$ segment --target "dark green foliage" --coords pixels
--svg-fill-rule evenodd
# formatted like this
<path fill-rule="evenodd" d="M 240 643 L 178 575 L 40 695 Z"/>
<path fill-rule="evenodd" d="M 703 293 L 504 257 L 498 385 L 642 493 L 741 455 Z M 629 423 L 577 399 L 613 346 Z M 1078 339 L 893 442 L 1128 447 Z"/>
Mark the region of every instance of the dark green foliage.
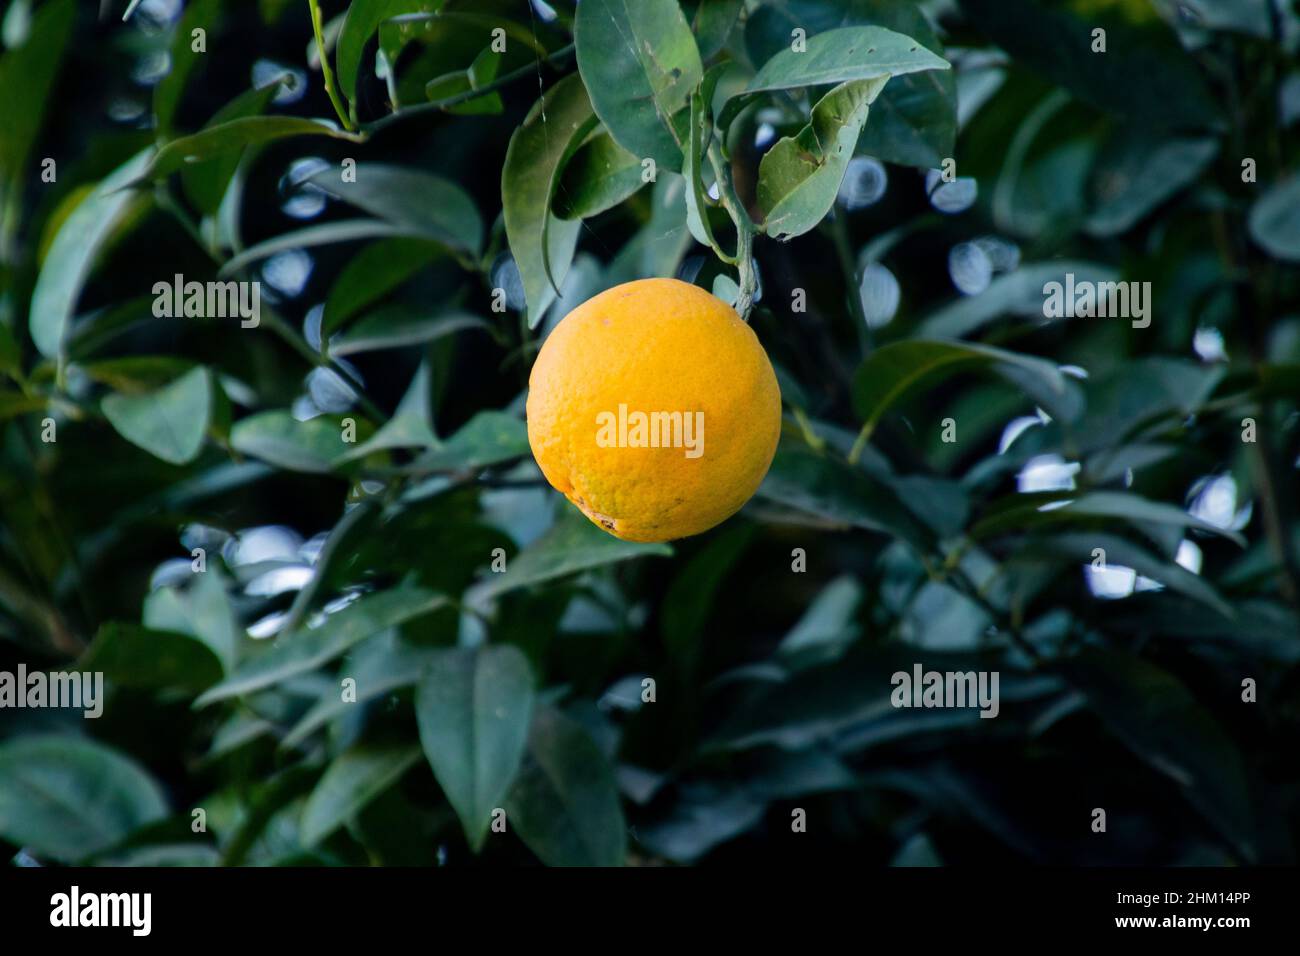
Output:
<path fill-rule="evenodd" d="M 1296 4 L 1246 0 L 582 0 L 188 1 L 174 23 L 154 19 L 166 5 L 5 0 L 0 45 L 0 671 L 104 675 L 103 717 L 84 720 L 80 709 L 0 707 L 0 847 L 45 862 L 219 864 L 1003 863 L 1295 864 L 1300 824 L 1300 114 Z M 765 485 L 739 515 L 700 538 L 645 546 L 609 537 L 549 488 L 531 459 L 523 413 L 529 370 L 542 340 L 571 307 L 614 284 L 646 276 L 681 276 L 738 305 L 773 359 L 782 388 L 786 428 Z M 914 669 L 998 674 L 998 709 L 898 707 L 895 678 Z M 1150 283 L 1124 316 L 1054 316 L 1046 305 L 1052 283 Z M 261 283 L 257 313 L 213 309 L 209 283 Z M 166 315 L 176 282 L 203 284 L 193 310 Z"/>

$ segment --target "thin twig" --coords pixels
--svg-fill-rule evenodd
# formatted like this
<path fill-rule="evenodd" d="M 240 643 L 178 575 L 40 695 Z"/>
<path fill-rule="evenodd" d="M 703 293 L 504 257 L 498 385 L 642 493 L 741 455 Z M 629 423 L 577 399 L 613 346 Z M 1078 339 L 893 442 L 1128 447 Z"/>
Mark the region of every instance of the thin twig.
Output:
<path fill-rule="evenodd" d="M 324 38 L 322 16 L 318 0 L 308 0 L 310 9 L 314 36 L 326 91 L 341 123 L 346 130 L 351 131 L 355 129 L 350 117 L 344 107 L 337 89 Z"/>

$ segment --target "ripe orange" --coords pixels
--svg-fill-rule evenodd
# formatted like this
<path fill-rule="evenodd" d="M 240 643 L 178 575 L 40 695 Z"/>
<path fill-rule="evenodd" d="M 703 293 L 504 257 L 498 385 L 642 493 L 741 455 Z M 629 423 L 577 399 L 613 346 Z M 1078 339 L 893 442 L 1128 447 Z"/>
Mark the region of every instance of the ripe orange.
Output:
<path fill-rule="evenodd" d="M 625 283 L 597 295 L 570 312 L 547 338 L 532 369 L 527 407 L 528 434 L 532 451 L 547 480 L 595 523 L 617 537 L 633 541 L 664 541 L 702 533 L 738 511 L 757 489 L 772 462 L 781 428 L 781 398 L 773 368 L 753 331 L 732 308 L 703 289 L 678 280 L 660 278 Z"/>

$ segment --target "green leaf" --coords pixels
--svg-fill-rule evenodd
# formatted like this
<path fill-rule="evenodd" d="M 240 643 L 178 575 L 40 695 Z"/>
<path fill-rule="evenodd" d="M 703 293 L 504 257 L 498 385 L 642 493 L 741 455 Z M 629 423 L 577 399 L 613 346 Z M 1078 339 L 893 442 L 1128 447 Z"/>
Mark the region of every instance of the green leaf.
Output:
<path fill-rule="evenodd" d="M 857 80 L 873 80 L 931 70 L 949 70 L 950 66 L 947 61 L 924 48 L 918 41 L 893 31 L 877 27 L 843 27 L 808 37 L 805 50 L 798 52 L 788 46 L 765 63 L 741 94 L 732 98 L 723 110 L 719 125 L 725 128 L 748 100 L 756 93 L 829 84 L 840 84 Z"/>
<path fill-rule="evenodd" d="M 745 0 L 700 0 L 691 23 L 699 48 L 700 57 L 708 59 L 721 51 L 738 21 Z"/>
<path fill-rule="evenodd" d="M 892 343 L 872 352 L 854 375 L 853 405 L 864 422 L 864 433 L 868 435 L 891 406 L 924 382 L 932 382 L 937 377 L 975 369 L 991 371 L 1023 389 L 1038 403 L 1060 418 L 1071 419 L 1076 410 L 1070 403 L 1072 394 L 1058 368 L 1049 361 L 986 346 L 944 341 L 909 340 Z"/>
<path fill-rule="evenodd" d="M 135 762 L 92 740 L 60 736 L 23 736 L 0 744 L 0 836 L 12 843 L 29 848 L 33 853 L 63 862 L 80 862 L 120 843 L 137 830 L 168 815 L 163 793 L 153 779 Z"/>
<path fill-rule="evenodd" d="M 65 339 L 83 287 L 104 245 L 140 201 L 140 197 L 123 188 L 135 179 L 148 160 L 148 152 L 142 152 L 117 169 L 82 200 L 60 226 L 47 252 L 31 296 L 29 322 L 32 339 L 42 356 L 53 359 L 61 356 Z"/>
<path fill-rule="evenodd" d="M 838 658 L 859 637 L 860 629 L 854 621 L 864 595 L 863 588 L 852 575 L 844 574 L 834 579 L 814 598 L 796 624 L 784 637 L 777 649 L 777 656 L 801 666 L 817 663 L 824 663 Z"/>
<path fill-rule="evenodd" d="M 859 134 L 867 120 L 869 107 L 890 78 L 886 76 L 868 80 L 844 83 L 825 95 L 813 108 L 810 123 L 796 135 L 783 137 L 760 160 L 757 199 L 765 216 L 764 229 L 771 237 L 784 241 L 807 232 L 816 226 L 833 206 L 849 160 L 853 155 Z"/>
<path fill-rule="evenodd" d="M 210 423 L 213 398 L 211 375 L 206 367 L 198 366 L 167 386 L 146 394 L 110 394 L 102 400 L 101 407 L 105 416 L 121 436 L 158 458 L 171 464 L 180 465 L 194 460 L 199 454 Z"/>
<path fill-rule="evenodd" d="M 686 222 L 692 236 L 702 243 L 709 246 L 725 261 L 728 257 L 715 238 L 709 217 L 707 196 L 703 169 L 706 155 L 713 137 L 711 102 L 719 79 L 728 68 L 728 64 L 721 64 L 710 69 L 702 82 L 701 87 L 690 95 L 687 141 L 683 149 L 682 175 L 686 182 Z M 734 303 L 734 296 L 729 301 Z"/>
<path fill-rule="evenodd" d="M 354 142 L 362 141 L 359 135 L 340 130 L 320 121 L 297 117 L 281 116 L 253 116 L 235 119 L 169 142 L 154 154 L 152 161 L 139 175 L 141 181 L 156 180 L 178 171 L 186 166 L 250 146 L 295 136 L 322 136 Z"/>
<path fill-rule="evenodd" d="M 306 180 L 331 195 L 409 231 L 476 257 L 482 244 L 483 225 L 474 202 L 456 183 L 426 171 L 385 163 L 359 163 L 355 169 L 355 181 L 343 181 L 340 170 L 323 170 Z"/>
<path fill-rule="evenodd" d="M 682 788 L 681 796 L 674 803 L 671 814 L 636 828 L 637 842 L 654 854 L 681 864 L 692 864 L 715 847 L 755 828 L 763 819 L 767 804 L 765 797 L 752 791 L 748 780 L 743 783 L 728 781 L 724 783 L 694 783 Z M 808 770 L 800 767 L 801 774 L 806 778 Z"/>
<path fill-rule="evenodd" d="M 1064 666 L 1066 677 L 1084 692 L 1093 710 L 1122 743 L 1155 770 L 1178 783 L 1189 803 L 1220 829 L 1249 860 L 1254 859 L 1254 813 L 1241 756 L 1230 738 L 1178 679 L 1153 664 L 1130 655 L 1090 646 Z"/>
<path fill-rule="evenodd" d="M 120 686 L 145 689 L 177 688 L 194 692 L 202 691 L 222 678 L 222 663 L 206 644 L 187 634 L 171 631 L 161 631 L 123 622 L 110 622 L 103 625 L 77 664 L 78 669 L 86 673 L 103 672 L 107 679 Z"/>
<path fill-rule="evenodd" d="M 873 106 L 872 119 L 858 139 L 857 153 L 873 156 L 882 161 L 937 169 L 945 158 L 953 156 L 957 124 L 957 92 L 954 71 L 937 70 L 894 77 Z M 746 47 L 754 63 L 765 63 L 771 56 L 790 46 L 793 28 L 803 29 L 808 36 L 847 26 L 876 26 L 913 38 L 940 57 L 945 51 L 926 17 L 912 0 L 773 0 L 762 5 L 749 16 L 745 32 Z"/>
<path fill-rule="evenodd" d="M 446 74 L 429 81 L 424 89 L 428 101 L 449 100 L 490 84 L 495 79 L 504 55 L 496 51 L 490 45 L 482 50 L 467 69 Z M 496 115 L 504 112 L 504 103 L 499 93 L 494 91 L 444 107 L 450 113 L 457 115 Z"/>
<path fill-rule="evenodd" d="M 1288 261 L 1300 261 L 1300 175 L 1296 175 L 1273 186 L 1253 204 L 1250 210 L 1248 223 L 1252 238 L 1273 257 Z"/>
<path fill-rule="evenodd" d="M 332 594 L 340 583 L 339 579 L 346 573 L 344 569 L 353 564 L 358 548 L 377 527 L 381 509 L 379 501 L 372 496 L 345 507 L 344 513 L 327 535 L 313 565 L 309 579 L 296 595 L 282 624 L 282 631 L 291 632 L 299 628 L 322 594 Z"/>
<path fill-rule="evenodd" d="M 1179 137 L 1154 142 L 1145 131 L 1121 130 L 1109 139 L 1102 149 L 1091 174 L 1091 209 L 1086 225 L 1087 232 L 1096 236 L 1112 236 L 1126 231 L 1164 202 L 1195 181 L 1218 153 L 1219 145 L 1215 139 L 1200 137 Z"/>
<path fill-rule="evenodd" d="M 364 640 L 340 666 L 340 673 L 356 680 L 356 701 L 344 701 L 336 686 L 328 686 L 317 702 L 293 727 L 280 742 L 281 749 L 295 748 L 321 727 L 331 721 L 350 713 L 356 705 L 382 697 L 402 688 L 416 684 L 430 660 L 443 649 L 413 645 L 403 639 L 395 627 Z"/>
<path fill-rule="evenodd" d="M 508 592 L 570 575 L 582 571 L 643 556 L 671 556 L 673 552 L 669 545 L 660 543 L 650 544 L 623 541 L 601 530 L 573 509 L 568 509 L 552 529 L 511 560 L 506 572 L 492 575 L 478 587 L 478 596 L 484 598 L 495 597 Z"/>
<path fill-rule="evenodd" d="M 422 454 L 410 467 L 416 472 L 476 470 L 527 455 L 529 448 L 526 425 L 515 416 L 503 412 L 487 410 L 477 413 L 445 443 Z"/>
<path fill-rule="evenodd" d="M 447 602 L 445 596 L 417 587 L 405 585 L 367 595 L 327 617 L 318 627 L 281 636 L 262 654 L 249 660 L 238 672 L 201 695 L 194 705 L 199 707 L 266 688 L 298 675 L 320 668 L 366 638 L 380 631 L 429 614 L 445 606 Z"/>
<path fill-rule="evenodd" d="M 637 278 L 674 277 L 693 240 L 687 221 L 686 194 L 687 190 L 684 178 L 674 173 L 662 173 L 652 189 L 650 220 L 634 240 L 627 245 L 610 267 L 609 283 Z"/>
<path fill-rule="evenodd" d="M 929 546 L 933 536 L 914 518 L 893 490 L 864 471 L 848 464 L 841 459 L 817 452 L 802 443 L 786 439 L 779 445 L 771 467 L 757 493 L 759 497 L 809 514 L 837 526 L 855 527 L 897 536 L 923 550 Z"/>
<path fill-rule="evenodd" d="M 305 846 L 313 846 L 350 820 L 383 792 L 398 782 L 408 769 L 419 761 L 420 749 L 412 745 L 371 746 L 362 744 L 345 751 L 330 764 L 307 800 L 302 812 L 299 837 Z"/>
<path fill-rule="evenodd" d="M 431 315 L 417 314 L 404 307 L 395 306 L 378 309 L 354 323 L 348 330 L 333 337 L 328 345 L 331 356 L 340 357 L 372 351 L 427 343 L 463 330 L 476 329 L 491 332 L 493 328 L 479 317 L 465 313 L 435 313 Z"/>
<path fill-rule="evenodd" d="M 971 23 L 1014 58 L 1093 106 L 1131 119 L 1149 129 L 1204 129 L 1218 124 L 1222 112 L 1206 83 L 1204 70 L 1188 54 L 1168 27 L 1150 14 L 1149 5 L 1112 0 L 958 0 Z M 1093 30 L 1105 30 L 1106 52 L 1093 52 Z"/>
<path fill-rule="evenodd" d="M 204 643 L 222 663 L 223 673 L 231 670 L 238 658 L 243 634 L 231 606 L 225 583 L 225 577 L 216 566 L 209 565 L 205 571 L 195 573 L 187 591 L 183 592 L 173 587 L 162 588 L 153 592 L 145 598 L 142 620 L 145 627 L 154 630 L 168 630 L 191 635 Z"/>
<path fill-rule="evenodd" d="M 704 749 L 743 749 L 770 744 L 787 751 L 801 750 L 825 742 L 837 741 L 841 749 L 855 749 L 915 735 L 940 735 L 953 730 L 993 722 L 979 717 L 979 707 L 927 709 L 896 708 L 890 699 L 895 688 L 891 676 L 901 671 L 910 675 L 914 666 L 947 673 L 1000 670 L 999 700 L 1003 709 L 1013 700 L 1039 697 L 1061 688 L 1061 681 L 1055 677 L 1025 676 L 1007 668 L 1000 657 L 988 654 L 941 652 L 893 642 L 799 670 L 785 680 L 764 683 L 730 712 L 717 730 L 701 744 Z"/>
<path fill-rule="evenodd" d="M 550 707 L 540 707 L 534 717 L 528 741 L 528 758 L 505 802 L 508 821 L 523 841 L 545 864 L 552 866 L 622 866 L 627 852 L 627 833 L 613 772 L 601 750 L 577 722 Z"/>
<path fill-rule="evenodd" d="M 202 843 L 184 842 L 182 843 L 151 845 L 129 849 L 100 861 L 102 866 L 134 868 L 184 867 L 189 868 L 215 867 L 220 865 L 220 854 L 215 847 Z"/>
<path fill-rule="evenodd" d="M 1208 607 L 1224 617 L 1233 618 L 1233 610 L 1208 581 L 1177 564 L 1157 558 L 1147 550 L 1117 535 L 1089 532 L 1072 532 L 1058 534 L 1028 542 L 1018 549 L 1013 560 L 1040 561 L 1059 560 L 1091 566 L 1094 549 L 1103 549 L 1105 564 L 1126 567 Z"/>
<path fill-rule="evenodd" d="M 1226 371 L 1224 366 L 1164 356 L 1133 359 L 1087 381 L 1087 410 L 1076 422 L 1080 450 L 1096 451 L 1102 461 L 1120 451 L 1128 437 L 1140 435 L 1142 427 L 1163 418 L 1179 417 L 1184 418 L 1197 414 L 1214 393 Z"/>
<path fill-rule="evenodd" d="M 30 152 L 39 132 L 47 106 L 56 103 L 51 94 L 74 25 L 76 4 L 73 0 L 54 0 L 40 6 L 33 16 L 25 39 L 20 46 L 7 50 L 0 59 L 0 147 L 0 173 L 17 182 L 26 182 L 35 175 L 27 166 Z"/>
<path fill-rule="evenodd" d="M 193 31 L 200 28 L 210 35 L 214 33 L 221 14 L 221 0 L 195 0 L 186 5 L 183 13 L 176 25 L 170 51 L 171 68 L 154 89 L 153 110 L 157 131 L 164 136 L 169 136 L 187 83 L 195 67 L 203 63 L 204 54 L 194 51 Z"/>
<path fill-rule="evenodd" d="M 1120 275 L 1114 268 L 1093 262 L 1052 260 L 1047 262 L 1024 264 L 1012 272 L 994 279 L 985 290 L 974 296 L 965 296 L 935 311 L 922 322 L 916 333 L 919 337 L 948 339 L 968 336 L 1003 315 L 1011 315 L 1042 319 L 1045 299 L 1044 286 L 1051 281 L 1064 284 L 1066 274 L 1074 273 L 1076 283 L 1084 281 L 1096 283 L 1117 281 Z"/>
<path fill-rule="evenodd" d="M 1092 491 L 1076 496 L 1068 492 L 1054 492 L 1044 496 L 1020 495 L 1011 498 L 1006 506 L 994 511 L 971 527 L 970 534 L 973 538 L 1066 522 L 1099 519 L 1122 519 L 1145 531 L 1143 524 L 1181 528 L 1193 528 L 1224 537 L 1244 546 L 1245 539 L 1236 532 L 1220 528 L 1194 516 L 1179 507 L 1163 502 L 1152 501 L 1130 492 Z"/>
<path fill-rule="evenodd" d="M 575 73 L 558 82 L 538 101 L 511 137 L 500 182 L 508 241 L 524 287 L 529 327 L 535 328 L 556 296 L 572 260 L 582 222 L 558 219 L 550 210 L 561 170 L 597 122 L 581 78 Z"/>
<path fill-rule="evenodd" d="M 394 238 L 381 240 L 364 248 L 348 262 L 331 287 L 325 306 L 322 322 L 322 336 L 327 336 L 359 312 L 403 284 L 438 255 L 439 246 L 422 239 Z"/>
<path fill-rule="evenodd" d="M 187 165 L 181 169 L 182 184 L 187 197 L 204 215 L 213 215 L 217 213 L 244 156 L 246 150 L 229 150 L 205 161 Z M 281 86 L 279 81 L 258 88 L 248 90 L 221 108 L 205 125 L 206 130 L 240 118 L 261 115 L 272 101 Z"/>
<path fill-rule="evenodd" d="M 658 167 L 679 172 L 688 116 L 689 98 L 703 78 L 703 68 L 695 40 L 676 0 L 586 0 L 578 7 L 574 27 L 578 67 L 598 116 L 617 142 L 639 158 L 653 158 Z"/>
<path fill-rule="evenodd" d="M 299 422 L 288 411 L 271 410 L 247 417 L 235 423 L 231 431 L 231 446 L 237 451 L 288 470 L 315 473 L 329 473 L 337 462 L 354 447 L 343 440 L 343 425 L 336 416 L 322 416 Z M 366 438 L 363 420 L 357 420 L 357 437 L 360 442 Z"/>
<path fill-rule="evenodd" d="M 553 211 L 558 218 L 570 220 L 590 218 L 619 204 L 637 192 L 645 184 L 640 158 L 622 147 L 605 131 L 600 131 L 590 137 L 574 154 L 564 168 L 553 203 Z"/>
<path fill-rule="evenodd" d="M 438 782 L 461 821 L 469 843 L 476 852 L 482 847 L 494 809 L 498 808 L 517 773 L 526 746 L 534 701 L 533 679 L 526 657 L 514 646 L 502 645 L 446 650 L 434 658 L 419 685 L 415 704 L 421 743 Z"/>
<path fill-rule="evenodd" d="M 380 427 L 367 441 L 356 446 L 344 456 L 345 460 L 363 458 L 374 452 L 399 448 L 425 448 L 438 445 L 429 404 L 431 377 L 428 362 L 420 365 L 400 403 L 391 418 Z"/>
<path fill-rule="evenodd" d="M 328 222 L 306 227 L 276 236 L 243 250 L 225 263 L 218 272 L 222 278 L 231 276 L 250 264 L 288 250 L 369 239 L 408 238 L 420 238 L 419 230 L 409 225 L 391 223 L 376 219 L 363 218 Z"/>
<path fill-rule="evenodd" d="M 443 0 L 355 0 L 349 6 L 336 43 L 336 59 L 340 86 L 343 93 L 350 101 L 356 99 L 356 90 L 363 52 L 366 45 L 378 30 L 383 21 L 404 14 L 422 12 L 434 12 Z"/>
<path fill-rule="evenodd" d="M 686 673 L 693 668 L 703 645 L 702 635 L 715 603 L 715 597 L 727 575 L 752 541 L 756 530 L 754 524 L 736 523 L 722 530 L 715 536 L 677 572 L 666 593 L 662 604 L 660 633 L 673 661 Z"/>

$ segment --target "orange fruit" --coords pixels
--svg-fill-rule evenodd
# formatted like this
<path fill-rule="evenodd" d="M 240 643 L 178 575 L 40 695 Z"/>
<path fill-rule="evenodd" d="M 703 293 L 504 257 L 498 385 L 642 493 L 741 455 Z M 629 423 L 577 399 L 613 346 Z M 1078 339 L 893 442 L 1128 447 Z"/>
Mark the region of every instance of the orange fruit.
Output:
<path fill-rule="evenodd" d="M 620 539 L 644 542 L 671 540 L 707 531 L 738 511 L 757 489 L 773 460 L 781 427 L 781 398 L 774 370 L 756 335 L 731 307 L 701 288 L 672 278 L 632 281 L 607 290 L 573 309 L 547 337 L 531 372 L 527 408 L 528 435 L 533 454 L 547 480 L 595 523 Z"/>

